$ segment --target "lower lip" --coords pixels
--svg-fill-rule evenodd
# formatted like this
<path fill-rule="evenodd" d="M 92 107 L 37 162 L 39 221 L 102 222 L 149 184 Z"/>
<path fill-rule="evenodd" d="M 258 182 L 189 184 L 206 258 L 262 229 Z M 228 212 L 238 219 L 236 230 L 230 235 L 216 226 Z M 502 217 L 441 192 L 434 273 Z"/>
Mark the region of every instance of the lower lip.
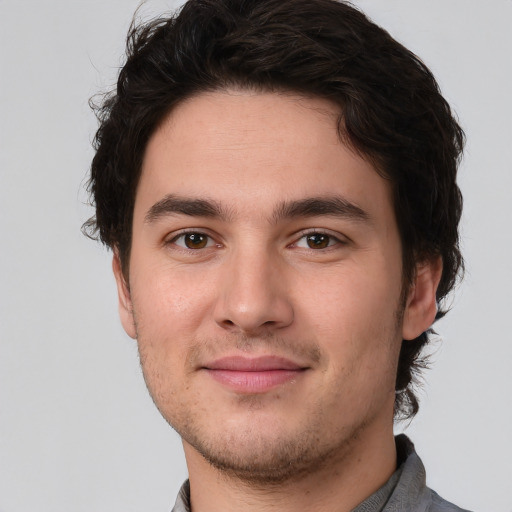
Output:
<path fill-rule="evenodd" d="M 226 370 L 220 370 L 207 369 L 207 371 L 213 379 L 236 392 L 249 394 L 252 393 L 263 393 L 286 383 L 294 381 L 302 374 L 304 370 L 284 370 L 248 371 Z"/>

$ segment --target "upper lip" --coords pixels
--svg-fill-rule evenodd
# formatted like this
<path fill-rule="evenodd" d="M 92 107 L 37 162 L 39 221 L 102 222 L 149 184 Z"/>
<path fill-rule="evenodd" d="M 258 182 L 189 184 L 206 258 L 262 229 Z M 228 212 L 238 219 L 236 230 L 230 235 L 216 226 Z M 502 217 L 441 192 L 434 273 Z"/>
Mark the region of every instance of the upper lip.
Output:
<path fill-rule="evenodd" d="M 242 356 L 229 356 L 217 359 L 204 365 L 203 368 L 214 370 L 221 370 L 253 372 L 279 370 L 301 370 L 307 367 L 286 358 L 275 356 L 246 357 Z"/>

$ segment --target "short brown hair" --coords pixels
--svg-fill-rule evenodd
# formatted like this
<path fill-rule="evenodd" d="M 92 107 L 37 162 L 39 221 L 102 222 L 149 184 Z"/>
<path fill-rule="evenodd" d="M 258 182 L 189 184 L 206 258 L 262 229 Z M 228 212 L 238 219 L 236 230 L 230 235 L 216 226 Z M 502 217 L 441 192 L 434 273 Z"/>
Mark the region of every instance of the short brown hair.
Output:
<path fill-rule="evenodd" d="M 458 226 L 462 208 L 462 198 L 456 182 L 457 169 L 465 137 L 429 69 L 413 54 L 347 2 L 328 0 L 189 0 L 177 14 L 137 26 L 133 24 L 128 35 L 126 62 L 120 72 L 116 90 L 106 96 L 96 109 L 100 125 L 94 141 L 96 153 L 92 163 L 89 188 L 97 214 L 83 226 L 87 233 L 119 251 L 125 273 L 129 262 L 134 201 L 146 144 L 158 125 L 179 102 L 201 92 L 217 90 L 233 86 L 267 91 L 286 90 L 327 99 L 340 107 L 339 133 L 340 139 L 373 163 L 377 171 L 392 183 L 394 208 L 403 246 L 404 283 L 411 284 L 417 262 L 440 256 L 444 265 L 437 293 L 439 312 L 436 318 L 445 315 L 440 303 L 454 285 L 463 265 L 459 244 Z M 421 367 L 421 350 L 429 339 L 427 331 L 417 338 L 402 343 L 396 386 L 395 416 L 411 417 L 418 411 L 418 401 L 412 388 L 415 375 Z"/>

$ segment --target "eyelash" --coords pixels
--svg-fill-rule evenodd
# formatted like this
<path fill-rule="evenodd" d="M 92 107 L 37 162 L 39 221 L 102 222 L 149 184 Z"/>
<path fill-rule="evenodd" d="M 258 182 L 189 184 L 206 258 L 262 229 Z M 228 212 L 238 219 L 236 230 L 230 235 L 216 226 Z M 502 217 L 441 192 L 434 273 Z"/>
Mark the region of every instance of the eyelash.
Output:
<path fill-rule="evenodd" d="M 300 237 L 296 241 L 291 244 L 291 246 L 300 249 L 304 249 L 308 250 L 317 251 L 327 250 L 335 246 L 340 245 L 345 245 L 347 242 L 332 234 L 328 232 L 319 230 L 313 230 L 311 231 L 306 231 L 302 232 Z M 307 237 L 322 236 L 328 238 L 328 244 L 324 247 L 317 248 L 309 247 L 299 247 L 298 245 L 300 241 L 305 240 L 307 245 Z"/>
<path fill-rule="evenodd" d="M 317 251 L 326 250 L 338 245 L 345 245 L 347 242 L 334 235 L 324 231 L 317 230 L 307 231 L 301 233 L 299 238 L 287 247 Z M 221 244 L 215 242 L 212 236 L 202 231 L 186 231 L 177 234 L 168 241 L 167 240 L 166 245 L 173 245 L 181 250 L 189 252 L 203 249 L 207 249 L 216 246 L 221 248 Z M 315 236 L 325 237 L 327 240 L 327 245 L 323 247 L 319 247 L 315 248 L 310 246 L 306 247 L 300 247 L 299 244 L 303 239 L 308 246 L 308 237 L 312 237 Z M 194 248 L 187 246 L 185 240 L 186 236 L 196 236 L 200 237 L 199 243 L 206 238 L 206 245 Z M 178 243 L 179 239 L 183 239 L 183 245 Z"/>
<path fill-rule="evenodd" d="M 168 241 L 167 240 L 166 245 L 173 245 L 184 251 L 196 251 L 202 249 L 209 248 L 215 246 L 215 245 L 219 247 L 222 244 L 215 243 L 213 237 L 206 233 L 201 231 L 190 230 L 183 232 L 177 234 Z M 192 248 L 186 246 L 185 237 L 192 236 L 204 237 L 207 239 L 205 247 Z M 183 246 L 177 243 L 180 238 L 184 240 Z"/>

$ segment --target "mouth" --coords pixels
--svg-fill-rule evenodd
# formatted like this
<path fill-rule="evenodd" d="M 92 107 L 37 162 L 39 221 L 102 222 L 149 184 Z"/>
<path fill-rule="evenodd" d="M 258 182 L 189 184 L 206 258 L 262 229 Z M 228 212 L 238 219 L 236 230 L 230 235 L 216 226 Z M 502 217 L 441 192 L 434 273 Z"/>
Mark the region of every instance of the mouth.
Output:
<path fill-rule="evenodd" d="M 225 357 L 211 362 L 202 367 L 215 381 L 237 393 L 252 394 L 263 393 L 282 385 L 293 382 L 300 378 L 308 368 L 286 358 L 267 356 L 252 358 L 248 357 L 235 356 L 231 357 Z"/>

